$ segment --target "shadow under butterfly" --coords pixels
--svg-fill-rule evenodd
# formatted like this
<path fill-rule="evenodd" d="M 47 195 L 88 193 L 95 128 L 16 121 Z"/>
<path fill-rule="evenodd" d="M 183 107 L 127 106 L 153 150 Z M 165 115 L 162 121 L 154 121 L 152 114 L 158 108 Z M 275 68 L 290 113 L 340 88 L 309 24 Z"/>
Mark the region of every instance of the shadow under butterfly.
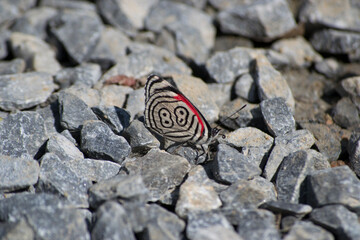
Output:
<path fill-rule="evenodd" d="M 179 146 L 184 145 L 190 146 L 192 148 L 201 150 L 201 154 L 197 154 L 194 162 L 198 163 L 206 161 L 208 156 L 204 146 L 208 148 L 209 144 L 214 143 L 221 130 L 217 127 L 211 128 L 209 124 L 202 114 L 180 90 L 172 83 L 158 75 L 152 74 L 148 76 L 148 77 L 145 87 L 145 109 L 144 114 L 145 122 L 145 126 L 153 132 L 162 136 L 165 140 L 169 140 L 176 143 L 173 145 L 168 147 L 168 151 L 171 147 L 173 153 Z M 244 105 L 239 111 L 245 107 Z"/>

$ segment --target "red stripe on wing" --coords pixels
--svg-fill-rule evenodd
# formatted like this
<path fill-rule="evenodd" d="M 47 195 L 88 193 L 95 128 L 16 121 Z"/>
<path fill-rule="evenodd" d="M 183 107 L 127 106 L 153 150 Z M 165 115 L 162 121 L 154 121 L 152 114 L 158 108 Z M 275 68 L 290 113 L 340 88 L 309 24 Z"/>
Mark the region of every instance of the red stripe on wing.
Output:
<path fill-rule="evenodd" d="M 174 98 L 185 103 L 197 117 L 199 122 L 201 126 L 201 137 L 203 134 L 204 128 L 204 124 L 200 116 L 198 111 L 197 110 L 191 103 L 191 102 L 182 95 L 179 94 L 179 95 L 174 96 Z"/>

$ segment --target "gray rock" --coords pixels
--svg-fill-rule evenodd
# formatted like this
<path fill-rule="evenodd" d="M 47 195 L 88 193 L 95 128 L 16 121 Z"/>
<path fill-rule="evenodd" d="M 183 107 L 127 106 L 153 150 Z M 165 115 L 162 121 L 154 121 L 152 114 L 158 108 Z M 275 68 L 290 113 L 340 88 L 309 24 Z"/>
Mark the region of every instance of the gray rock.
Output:
<path fill-rule="evenodd" d="M 37 191 L 44 192 L 55 193 L 60 196 L 65 198 L 75 205 L 79 207 L 87 208 L 89 206 L 88 201 L 88 197 L 87 193 L 89 188 L 92 184 L 92 182 L 88 180 L 78 177 L 74 171 L 55 155 L 50 153 L 47 153 L 41 158 L 39 182 L 38 181 Z"/>
<path fill-rule="evenodd" d="M 247 210 L 242 212 L 239 216 L 238 224 L 237 229 L 238 234 L 244 239 L 248 239 L 261 240 L 265 239 L 274 240 L 281 240 L 280 234 L 277 229 L 275 225 L 275 217 L 270 211 L 262 210 L 255 209 L 253 210 Z"/>
<path fill-rule="evenodd" d="M 312 207 L 308 205 L 304 204 L 300 204 L 287 202 L 275 201 L 268 201 L 266 202 L 260 206 L 263 210 L 264 209 L 271 211 L 275 214 L 279 214 L 279 213 L 283 216 L 281 217 L 288 216 L 294 216 L 298 218 L 301 218 L 308 214 L 312 211 Z"/>
<path fill-rule="evenodd" d="M 160 143 L 158 139 L 144 126 L 144 123 L 136 119 L 131 122 L 131 124 L 124 130 L 123 135 L 128 141 L 132 149 L 132 152 L 146 152 L 151 149 L 154 148 L 158 148 L 160 147 Z"/>
<path fill-rule="evenodd" d="M 278 171 L 276 179 L 276 185 L 278 196 L 279 201 L 282 201 L 294 203 L 298 203 L 303 200 L 305 192 L 303 188 L 304 188 L 304 181 L 308 174 L 310 174 L 314 169 L 314 160 L 307 152 L 303 150 L 299 150 L 290 154 L 286 157 L 283 160 Z"/>
<path fill-rule="evenodd" d="M 251 161 L 252 159 L 243 154 L 239 152 L 235 149 L 227 145 L 223 144 L 218 144 L 218 150 L 215 156 L 213 166 L 213 172 L 214 176 L 218 181 L 228 183 L 233 183 L 240 179 L 248 180 L 252 178 L 261 174 L 261 170 L 258 165 L 255 161 Z"/>
<path fill-rule="evenodd" d="M 65 137 L 76 146 L 78 146 L 77 142 L 76 141 L 72 135 L 71 134 L 69 130 L 65 130 L 60 133 L 60 134 L 64 136 Z"/>
<path fill-rule="evenodd" d="M 134 233 L 132 231 L 130 223 L 127 218 L 127 215 L 124 208 L 119 204 L 115 202 L 109 201 L 100 206 L 95 215 L 96 221 L 93 228 L 92 227 L 91 236 L 93 240 L 109 239 L 118 240 L 124 239 L 125 240 L 136 240 Z"/>
<path fill-rule="evenodd" d="M 313 135 L 315 139 L 315 144 L 317 148 L 330 162 L 338 159 L 339 156 L 341 152 L 341 146 L 340 139 L 335 135 L 330 127 L 325 124 L 313 123 L 301 123 L 301 127 L 310 131 Z"/>
<path fill-rule="evenodd" d="M 344 128 L 350 128 L 360 126 L 360 113 L 357 108 L 355 104 L 352 102 L 350 98 L 346 97 L 344 97 L 337 102 L 332 112 L 333 119 L 335 123 Z"/>
<path fill-rule="evenodd" d="M 156 32 L 160 32 L 161 29 L 175 22 L 178 22 L 186 26 L 190 26 L 197 30 L 200 34 L 202 41 L 208 49 L 212 48 L 214 44 L 215 36 L 215 27 L 213 26 L 211 17 L 205 13 L 199 10 L 180 3 L 176 3 L 168 1 L 160 1 L 159 3 L 153 6 L 148 15 L 145 19 L 145 27 L 150 30 Z"/>
<path fill-rule="evenodd" d="M 360 239 L 360 223 L 358 222 L 358 218 L 356 214 L 350 211 L 345 207 L 341 205 L 330 205 L 332 206 L 327 206 L 320 208 L 312 210 L 314 211 L 310 215 L 310 219 L 316 224 L 321 226 L 331 231 L 335 235 L 337 239 L 346 239 L 353 240 Z"/>
<path fill-rule="evenodd" d="M 100 105 L 111 106 L 117 107 L 119 108 L 123 108 L 127 99 L 128 94 L 135 90 L 132 89 L 132 88 L 125 86 L 110 85 L 106 85 L 99 90 L 100 94 Z"/>
<path fill-rule="evenodd" d="M 284 98 L 274 98 L 265 100 L 260 103 L 260 107 L 262 114 L 264 120 L 270 133 L 274 136 L 282 136 L 289 133 L 295 131 L 295 120 L 290 110 L 286 104 Z"/>
<path fill-rule="evenodd" d="M 45 72 L 50 74 L 54 74 L 62 68 L 56 59 L 55 52 L 46 42 L 39 38 L 35 36 L 18 32 L 13 32 L 10 37 L 9 42 L 10 40 L 11 49 L 13 53 L 16 57 L 23 58 L 26 62 L 27 68 L 36 71 Z"/>
<path fill-rule="evenodd" d="M 11 32 L 9 30 L 3 29 L 2 30 L 0 33 L 0 59 L 3 59 L 8 56 L 10 48 L 9 50 L 8 48 L 8 40 L 11 34 Z M 0 4 L 3 3 L 2 1 Z M 1 18 L 0 21 L 1 23 Z M 0 8 L 1 9 L 0 12 L 2 9 Z"/>
<path fill-rule="evenodd" d="M 192 182 L 186 182 L 180 186 L 179 198 L 177 201 L 175 211 L 179 217 L 185 219 L 189 213 L 210 211 L 219 208 L 222 204 L 218 195 L 215 190 L 213 186 L 205 185 L 200 184 Z"/>
<path fill-rule="evenodd" d="M 347 148 L 348 150 L 349 156 L 350 166 L 357 176 L 360 177 L 360 134 L 355 132 L 353 132 L 349 140 Z"/>
<path fill-rule="evenodd" d="M 2 155 L 6 155 L 16 157 L 24 157 L 31 158 L 38 157 L 38 153 L 48 137 L 46 131 L 43 118 L 37 113 L 33 112 L 20 112 L 18 113 L 9 115 L 4 119 L 0 123 L 0 151 Z"/>
<path fill-rule="evenodd" d="M 134 119 L 138 114 L 142 116 L 145 109 L 145 105 L 142 103 L 145 103 L 145 99 L 144 90 L 143 88 L 139 88 L 139 89 L 133 91 L 128 94 L 127 102 L 126 106 L 126 110 L 130 113 L 131 117 L 131 119 Z"/>
<path fill-rule="evenodd" d="M 317 170 L 322 170 L 326 169 L 331 168 L 331 166 L 327 158 L 321 153 L 312 149 L 309 149 L 305 150 L 309 156 L 309 157 L 314 159 L 314 169 Z"/>
<path fill-rule="evenodd" d="M 253 59 L 249 53 L 249 49 L 245 48 L 237 47 L 225 52 L 218 52 L 208 59 L 206 63 L 206 68 L 210 75 L 210 77 L 219 83 L 223 83 L 234 82 L 236 78 L 240 76 L 245 73 L 249 73 L 249 62 Z"/>
<path fill-rule="evenodd" d="M 90 107 L 92 107 L 100 105 L 101 99 L 101 95 L 98 89 L 91 88 L 85 85 L 81 84 L 82 85 L 74 85 L 64 90 L 59 93 L 64 92 L 75 95 L 77 97 L 87 104 Z"/>
<path fill-rule="evenodd" d="M 290 67 L 309 67 L 314 62 L 318 62 L 322 60 L 322 58 L 312 47 L 302 36 L 290 39 L 282 39 L 276 42 L 272 45 L 272 49 L 276 51 L 285 56 L 288 60 Z"/>
<path fill-rule="evenodd" d="M 311 38 L 310 41 L 313 46 L 317 51 L 326 53 L 335 54 L 342 54 L 347 55 L 350 61 L 358 61 L 360 58 L 360 53 L 359 49 L 360 45 L 360 33 L 356 33 L 344 31 L 335 30 L 331 29 L 326 29 L 314 33 Z"/>
<path fill-rule="evenodd" d="M 48 136 L 52 136 L 53 134 L 57 134 L 63 130 L 60 123 L 59 103 L 57 99 L 53 101 L 52 99 L 53 95 L 50 97 L 51 101 L 50 104 L 42 108 L 38 108 L 37 107 L 36 112 L 40 114 L 44 120 L 46 131 L 48 135 Z"/>
<path fill-rule="evenodd" d="M 316 63 L 315 66 L 315 70 L 320 73 L 324 75 L 329 78 L 335 78 L 340 74 L 342 69 L 340 64 L 333 58 L 327 58 L 323 60 Z"/>
<path fill-rule="evenodd" d="M 265 166 L 264 171 L 264 175 L 267 179 L 271 180 L 275 175 L 281 163 L 285 157 L 294 152 L 300 150 L 304 150 L 308 149 L 315 143 L 315 139 L 313 135 L 309 131 L 305 129 L 306 130 L 298 130 L 275 138 L 274 146 L 270 154 Z"/>
<path fill-rule="evenodd" d="M 90 108 L 86 103 L 76 96 L 70 93 L 64 92 L 60 92 L 59 97 L 60 121 L 63 128 L 67 129 L 71 132 L 78 132 L 82 127 L 85 121 L 90 120 L 97 120 L 97 118 Z"/>
<path fill-rule="evenodd" d="M 203 144 L 205 152 L 200 146 L 189 146 L 185 143 L 181 145 L 177 144 L 170 145 L 166 150 L 168 153 L 181 156 L 187 159 L 187 160 L 191 165 L 195 165 L 204 163 L 205 161 L 209 159 L 209 150 L 208 146 L 204 145 Z"/>
<path fill-rule="evenodd" d="M 56 17 L 51 20 L 49 24 L 51 33 L 55 36 L 58 41 L 63 45 L 70 58 L 76 63 L 81 63 L 89 59 L 97 44 L 100 38 L 101 33 L 102 29 L 102 24 L 100 19 L 95 12 L 79 10 L 67 10 L 59 13 Z"/>
<path fill-rule="evenodd" d="M 310 240 L 314 239 L 323 240 L 334 240 L 334 236 L 330 233 L 322 228 L 310 222 L 306 221 L 297 221 L 293 226 L 290 231 L 284 238 L 284 240 Z"/>
<path fill-rule="evenodd" d="M 227 189 L 221 192 L 220 197 L 225 207 L 231 209 L 235 208 L 246 209 L 250 209 L 255 208 L 268 201 L 276 201 L 276 193 L 275 188 L 273 184 L 267 180 L 261 177 L 256 177 L 250 180 L 240 180 L 234 183 Z"/>
<path fill-rule="evenodd" d="M 255 82 L 251 75 L 249 73 L 245 73 L 239 77 L 236 82 L 234 87 L 236 96 L 240 97 L 250 102 L 256 102 L 258 99 Z"/>
<path fill-rule="evenodd" d="M 277 0 L 273 1 L 267 0 L 262 0 L 262 1 L 239 3 L 234 4 L 225 10 L 220 12 L 217 17 L 217 19 L 220 25 L 220 30 L 225 33 L 236 34 L 258 40 L 263 41 L 267 41 L 281 36 L 288 32 L 296 26 L 296 24 L 293 16 L 286 1 L 282 0 Z"/>
<path fill-rule="evenodd" d="M 342 96 L 350 96 L 356 98 L 356 97 L 360 97 L 360 93 L 358 89 L 360 88 L 360 77 L 358 76 L 354 76 L 356 77 L 351 77 L 343 79 L 340 84 L 341 86 L 341 88 L 339 92 Z"/>
<path fill-rule="evenodd" d="M 1 164 L 0 173 L 0 191 L 11 191 L 15 190 L 22 189 L 35 184 L 38 180 L 39 173 L 40 169 L 37 161 L 31 159 L 10 157 L 4 155 L 0 155 L 0 166 Z"/>
<path fill-rule="evenodd" d="M 86 86 L 91 87 L 95 85 L 100 78 L 102 73 L 101 72 L 100 66 L 98 64 L 88 63 L 82 63 L 82 64 L 76 67 L 72 68 L 65 68 L 57 72 L 55 76 L 55 82 L 60 85 L 60 88 L 65 88 L 70 86 L 71 85 L 80 85 L 82 84 Z"/>
<path fill-rule="evenodd" d="M 227 144 L 236 148 L 242 148 L 241 153 L 249 158 L 259 166 L 263 160 L 263 159 L 268 153 L 273 144 L 273 138 L 269 135 L 263 132 L 256 128 L 250 127 L 245 128 L 240 128 L 226 135 L 226 139 L 220 139 L 218 140 L 223 141 Z"/>
<path fill-rule="evenodd" d="M 18 239 L 27 240 L 31 240 L 35 239 L 35 234 L 29 223 L 28 224 L 24 218 L 23 218 L 18 221 L 14 223 L 13 222 L 3 223 L 0 227 L 0 236 L 2 239 L 13 240 Z"/>
<path fill-rule="evenodd" d="M 0 23 L 3 24 L 9 23 L 17 17 L 21 15 L 21 13 L 35 6 L 36 5 L 36 1 L 35 0 L 25 1 L 15 1 L 7 0 L 5 1 L 1 1 L 0 6 Z"/>
<path fill-rule="evenodd" d="M 307 201 L 311 206 L 316 207 L 331 204 L 342 204 L 355 211 L 358 213 L 360 212 L 360 180 L 356 176 L 350 169 L 347 165 L 328 169 L 316 171 L 308 176 L 307 188 L 309 192 L 307 195 Z"/>
<path fill-rule="evenodd" d="M 296 223 L 300 221 L 300 219 L 294 216 L 288 215 L 290 216 L 282 216 L 280 226 L 281 226 L 281 230 L 284 231 L 289 232 L 291 229 L 295 224 Z"/>
<path fill-rule="evenodd" d="M 18 220 L 27 212 L 32 209 L 47 208 L 53 209 L 60 208 L 71 208 L 75 207 L 68 202 L 64 200 L 57 196 L 52 194 L 42 193 L 37 194 L 27 193 L 19 193 L 9 198 L 5 198 L 0 200 L 0 219 L 4 222 L 14 222 Z"/>
<path fill-rule="evenodd" d="M 252 70 L 252 75 L 254 76 L 255 82 L 257 86 L 259 97 L 261 101 L 278 97 L 282 97 L 285 101 L 287 105 L 293 113 L 295 109 L 295 101 L 290 88 L 285 78 L 281 75 L 282 74 L 273 68 L 273 67 L 267 59 L 267 58 L 262 55 L 258 55 L 256 59 L 256 64 L 255 69 Z"/>
<path fill-rule="evenodd" d="M 200 231 L 207 228 L 212 227 L 219 226 L 232 230 L 233 228 L 231 225 L 223 215 L 219 213 L 209 212 L 202 212 L 197 213 L 193 213 L 189 214 L 186 229 L 186 234 L 189 239 L 195 239 L 196 234 Z"/>
<path fill-rule="evenodd" d="M 86 121 L 81 131 L 81 150 L 88 156 L 93 158 L 98 159 L 110 160 L 115 162 L 120 163 L 130 154 L 131 150 L 130 146 L 124 137 L 114 134 L 108 126 L 104 123 L 100 121 Z"/>
<path fill-rule="evenodd" d="M 150 201 L 156 201 L 162 198 L 167 191 L 167 190 L 172 189 L 181 184 L 185 176 L 190 170 L 190 165 L 186 159 L 182 157 L 178 156 L 171 155 L 163 151 L 160 151 L 156 149 L 151 149 L 145 156 L 132 159 L 128 159 L 123 163 L 122 167 L 122 171 L 126 172 L 130 174 L 140 174 L 142 177 L 146 186 L 150 192 Z"/>
<path fill-rule="evenodd" d="M 54 154 L 62 161 L 68 161 L 78 159 L 83 159 L 84 157 L 83 153 L 68 139 L 64 136 L 60 134 L 55 134 L 51 136 L 47 142 L 46 148 L 47 152 L 49 152 Z"/>
<path fill-rule="evenodd" d="M 97 117 L 107 124 L 115 134 L 121 134 L 124 129 L 130 126 L 130 114 L 125 110 L 121 108 L 119 108 L 115 106 L 109 106 L 109 107 L 102 105 L 95 107 L 92 108 L 93 112 L 97 115 Z"/>
<path fill-rule="evenodd" d="M 104 202 L 108 200 L 113 200 L 117 199 L 123 201 L 132 201 L 145 203 L 148 198 L 148 190 L 145 185 L 141 176 L 137 175 L 117 175 L 111 178 L 101 181 L 94 185 L 89 189 L 89 200 L 90 206 L 96 208 Z"/>
<path fill-rule="evenodd" d="M 86 217 L 82 209 L 58 209 L 60 208 L 51 209 L 30 209 L 26 212 L 25 217 L 27 221 L 34 230 L 36 236 L 40 239 L 51 239 L 56 240 L 65 239 L 69 239 L 90 240 L 90 235 L 88 231 L 86 221 Z"/>
<path fill-rule="evenodd" d="M 219 239 L 226 240 L 240 240 L 244 239 L 240 237 L 234 230 L 221 226 L 214 225 L 216 226 L 211 226 L 207 228 L 200 229 L 196 232 L 194 238 L 192 239 L 201 240 L 215 240 Z"/>
<path fill-rule="evenodd" d="M 53 84 L 53 80 L 50 74 L 46 73 L 38 72 L 33 72 L 31 73 L 22 73 L 18 74 L 4 75 L 0 76 L 0 108 L 7 111 L 12 111 L 18 109 L 25 109 L 33 107 L 41 103 L 45 102 L 54 90 L 55 88 L 55 84 Z"/>
<path fill-rule="evenodd" d="M 14 25 L 11 27 L 12 31 L 17 32 L 21 32 L 27 34 L 29 34 L 40 37 L 45 40 L 47 36 L 46 30 L 47 24 L 50 19 L 55 16 L 57 12 L 55 9 L 48 7 L 37 7 L 29 10 L 25 12 L 25 14 L 19 18 L 16 19 Z"/>
<path fill-rule="evenodd" d="M 134 36 L 137 29 L 144 29 L 144 21 L 146 17 L 149 13 L 151 7 L 159 1 L 157 0 L 153 0 L 149 1 L 139 0 L 134 1 L 124 0 L 115 1 L 106 0 L 96 1 L 100 13 L 107 22 L 114 26 L 118 28 L 129 35 Z"/>
<path fill-rule="evenodd" d="M 209 83 L 207 84 L 208 88 L 208 92 L 211 97 L 212 95 L 212 98 L 216 104 L 219 108 L 225 104 L 226 102 L 230 101 L 231 91 L 232 91 L 232 87 L 231 83 L 227 84 L 217 83 Z"/>
<path fill-rule="evenodd" d="M 299 14 L 299 18 L 300 22 L 305 23 L 309 25 L 320 25 L 325 26 L 331 28 L 360 32 L 360 19 L 357 17 L 360 13 L 360 8 L 356 1 L 346 0 L 340 3 L 335 0 L 328 1 L 328 5 L 322 5 L 321 2 L 305 0 L 300 10 Z"/>
<path fill-rule="evenodd" d="M 82 1 L 71 1 L 63 0 L 65 1 L 59 0 L 61 1 L 53 0 L 43 0 L 38 4 L 41 6 L 46 6 L 54 8 L 61 10 L 72 9 L 78 10 L 93 11 L 93 12 L 96 11 L 96 7 L 93 3 Z"/>
<path fill-rule="evenodd" d="M 16 58 L 10 61 L 1 61 L 0 64 L 0 75 L 14 74 L 18 74 L 24 72 L 25 68 L 25 61 L 22 59 L 20 58 Z"/>

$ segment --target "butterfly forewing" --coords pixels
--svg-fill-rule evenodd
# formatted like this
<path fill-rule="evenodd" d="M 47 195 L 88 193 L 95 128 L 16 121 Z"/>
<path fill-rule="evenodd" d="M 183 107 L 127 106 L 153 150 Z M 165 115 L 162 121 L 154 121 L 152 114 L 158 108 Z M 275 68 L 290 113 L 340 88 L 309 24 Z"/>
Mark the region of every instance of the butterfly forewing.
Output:
<path fill-rule="evenodd" d="M 211 130 L 209 125 L 203 116 L 191 102 L 176 88 L 167 81 L 156 75 L 150 75 L 145 86 L 145 123 L 147 127 L 166 138 L 175 142 L 187 142 L 195 144 L 200 144 L 207 143 L 211 137 Z"/>

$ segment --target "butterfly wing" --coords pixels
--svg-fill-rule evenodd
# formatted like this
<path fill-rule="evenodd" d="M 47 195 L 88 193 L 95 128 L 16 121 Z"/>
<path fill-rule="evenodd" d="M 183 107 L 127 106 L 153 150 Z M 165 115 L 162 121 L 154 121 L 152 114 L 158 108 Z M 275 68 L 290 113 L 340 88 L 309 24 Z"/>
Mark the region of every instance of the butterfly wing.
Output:
<path fill-rule="evenodd" d="M 200 144 L 207 143 L 211 137 L 211 130 L 209 125 L 203 116 L 193 104 L 176 88 L 167 81 L 156 75 L 150 75 L 145 86 L 145 110 L 144 114 L 145 118 L 145 123 L 147 127 L 166 138 L 176 142 L 187 142 L 195 144 Z"/>

